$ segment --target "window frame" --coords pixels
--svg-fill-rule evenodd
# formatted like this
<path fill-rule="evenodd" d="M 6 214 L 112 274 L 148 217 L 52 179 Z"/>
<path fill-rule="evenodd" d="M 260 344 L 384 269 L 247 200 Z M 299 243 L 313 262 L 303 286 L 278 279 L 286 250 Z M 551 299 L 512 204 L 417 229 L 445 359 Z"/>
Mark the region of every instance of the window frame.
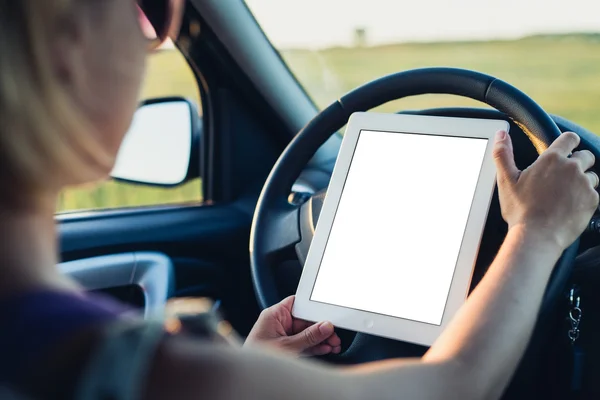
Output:
<path fill-rule="evenodd" d="M 169 203 L 160 203 L 144 205 L 133 205 L 129 206 L 125 204 L 102 208 L 89 208 L 57 210 L 54 216 L 59 220 L 67 220 L 84 216 L 117 216 L 141 212 L 143 213 L 161 211 L 172 209 L 204 206 L 213 202 L 206 196 L 211 177 L 204 173 L 210 170 L 205 164 L 207 160 L 204 149 L 206 140 L 204 132 L 207 132 L 204 105 L 207 100 L 204 91 L 203 80 L 196 65 L 190 57 L 186 47 L 181 45 L 190 42 L 186 39 L 186 35 L 182 33 L 177 41 L 173 41 L 173 47 L 168 49 L 158 49 L 157 52 L 170 51 L 177 51 L 190 69 L 198 91 L 199 105 L 193 99 L 176 95 L 160 97 L 152 97 L 140 100 L 139 106 L 172 100 L 185 101 L 191 106 L 192 118 L 192 142 L 188 170 L 185 178 L 181 183 L 169 185 L 142 183 L 112 177 L 107 181 L 125 184 L 135 190 L 135 186 L 142 188 L 159 188 L 167 190 L 175 190 L 199 178 L 200 184 L 199 201 L 188 201 Z M 99 182 L 91 186 L 90 191 L 96 189 L 106 182 Z M 79 189 L 75 188 L 65 188 L 62 193 Z"/>

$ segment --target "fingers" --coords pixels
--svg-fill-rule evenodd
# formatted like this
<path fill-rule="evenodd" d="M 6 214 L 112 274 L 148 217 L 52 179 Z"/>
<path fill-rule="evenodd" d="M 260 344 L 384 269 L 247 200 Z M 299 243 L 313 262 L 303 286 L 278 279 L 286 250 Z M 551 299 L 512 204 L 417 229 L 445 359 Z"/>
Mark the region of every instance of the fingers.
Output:
<path fill-rule="evenodd" d="M 580 139 L 578 135 L 572 132 L 565 132 L 558 137 L 550 146 L 547 151 L 553 151 L 567 158 L 580 143 Z"/>
<path fill-rule="evenodd" d="M 305 351 L 304 350 L 304 355 L 308 355 L 317 356 L 325 355 L 330 353 L 333 352 L 333 348 L 330 345 L 326 344 L 322 344 L 314 347 L 310 348 Z"/>
<path fill-rule="evenodd" d="M 305 330 L 306 329 L 311 326 L 314 325 L 314 322 L 307 321 L 298 319 L 294 319 L 292 325 L 292 330 L 291 334 L 295 334 Z"/>
<path fill-rule="evenodd" d="M 339 354 L 341 351 L 341 340 L 337 334 L 333 333 L 326 341 L 312 348 L 307 349 L 304 354 L 311 355 L 323 355 L 331 353 L 335 354 Z"/>
<path fill-rule="evenodd" d="M 515 163 L 514 158 L 512 140 L 506 131 L 499 131 L 496 136 L 493 153 L 498 173 L 498 178 L 499 182 L 507 182 L 514 183 L 518 179 L 520 172 Z"/>
<path fill-rule="evenodd" d="M 266 309 L 261 313 L 259 317 L 259 321 L 262 319 L 272 320 L 279 321 L 280 324 L 291 318 L 292 310 L 295 299 L 295 296 L 290 296 Z"/>
<path fill-rule="evenodd" d="M 290 310 L 290 312 L 292 308 L 295 300 L 295 296 L 293 295 L 286 298 L 279 303 L 274 306 L 274 307 L 281 306 L 285 308 L 286 310 Z"/>
<path fill-rule="evenodd" d="M 600 179 L 596 173 L 592 171 L 587 171 L 585 174 L 585 175 L 588 179 L 590 182 L 590 183 L 594 189 L 597 189 L 600 183 Z"/>
<path fill-rule="evenodd" d="M 326 344 L 322 344 L 306 350 L 303 354 L 306 355 L 320 356 L 332 353 L 333 354 L 339 354 L 341 351 L 341 346 L 332 347 L 331 345 Z"/>
<path fill-rule="evenodd" d="M 586 150 L 581 150 L 583 151 L 578 151 L 572 154 L 571 159 L 577 162 L 581 166 L 582 171 L 586 171 L 594 166 L 595 161 L 595 157 L 590 151 Z"/>
<path fill-rule="evenodd" d="M 304 352 L 305 355 L 323 355 L 331 353 L 335 354 L 339 354 L 341 351 L 341 339 L 334 333 L 331 337 L 324 342 L 320 344 L 306 350 Z"/>
<path fill-rule="evenodd" d="M 590 151 L 586 150 L 581 150 L 583 151 L 578 151 L 572 154 L 571 159 L 578 163 L 582 171 L 587 171 L 585 175 L 594 189 L 598 188 L 600 183 L 600 179 L 596 173 L 588 170 L 594 166 L 595 162 L 595 157 Z"/>
<path fill-rule="evenodd" d="M 327 339 L 326 343 L 333 347 L 333 348 L 342 346 L 341 345 L 341 340 L 337 334 L 335 333 Z"/>
<path fill-rule="evenodd" d="M 292 336 L 287 337 L 285 341 L 286 343 L 286 347 L 291 350 L 299 353 L 316 346 L 320 344 L 329 338 L 334 334 L 334 326 L 329 322 L 320 322 L 322 323 L 315 324 L 311 326 L 299 333 Z"/>

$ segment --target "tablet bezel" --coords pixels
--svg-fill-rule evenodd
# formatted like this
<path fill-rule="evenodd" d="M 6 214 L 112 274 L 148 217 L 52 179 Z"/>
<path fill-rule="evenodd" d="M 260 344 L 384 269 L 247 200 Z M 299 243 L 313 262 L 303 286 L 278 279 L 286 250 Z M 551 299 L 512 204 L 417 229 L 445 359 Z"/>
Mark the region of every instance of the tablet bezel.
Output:
<path fill-rule="evenodd" d="M 496 182 L 496 170 L 492 155 L 495 133 L 500 130 L 509 131 L 509 122 L 502 120 L 475 119 L 361 112 L 352 114 L 349 120 L 344 137 L 305 264 L 297 291 L 293 311 L 295 317 L 311 321 L 330 321 L 338 327 L 423 345 L 431 345 L 456 313 L 467 297 L 480 244 Z M 337 208 L 360 134 L 363 131 L 381 131 L 411 134 L 480 138 L 488 140 L 480 174 L 474 196 L 441 324 L 437 325 L 394 317 L 310 300 L 311 295 L 332 227 Z"/>

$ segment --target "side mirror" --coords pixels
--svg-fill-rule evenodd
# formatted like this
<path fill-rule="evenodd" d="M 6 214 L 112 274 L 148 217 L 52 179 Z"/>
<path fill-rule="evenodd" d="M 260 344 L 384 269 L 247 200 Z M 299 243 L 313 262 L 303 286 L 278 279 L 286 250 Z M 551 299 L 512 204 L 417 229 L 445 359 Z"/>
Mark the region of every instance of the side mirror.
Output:
<path fill-rule="evenodd" d="M 192 148 L 200 126 L 200 120 L 195 104 L 183 98 L 174 97 L 154 99 L 144 102 L 135 113 L 132 124 L 123 141 L 111 176 L 116 179 L 141 184 L 161 186 L 173 186 L 184 182 L 190 174 Z"/>

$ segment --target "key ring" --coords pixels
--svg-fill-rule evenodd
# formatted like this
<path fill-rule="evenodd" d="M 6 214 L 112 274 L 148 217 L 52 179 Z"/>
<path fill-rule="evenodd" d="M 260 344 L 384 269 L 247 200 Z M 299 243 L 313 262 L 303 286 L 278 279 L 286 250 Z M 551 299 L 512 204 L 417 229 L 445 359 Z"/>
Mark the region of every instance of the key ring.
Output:
<path fill-rule="evenodd" d="M 571 307 L 569 312 L 569 316 L 571 328 L 568 332 L 568 336 L 573 346 L 580 336 L 580 331 L 579 326 L 581 322 L 582 316 L 582 311 L 580 305 L 581 299 L 579 295 L 576 295 L 576 289 L 574 286 L 570 291 L 569 296 L 569 300 Z"/>

